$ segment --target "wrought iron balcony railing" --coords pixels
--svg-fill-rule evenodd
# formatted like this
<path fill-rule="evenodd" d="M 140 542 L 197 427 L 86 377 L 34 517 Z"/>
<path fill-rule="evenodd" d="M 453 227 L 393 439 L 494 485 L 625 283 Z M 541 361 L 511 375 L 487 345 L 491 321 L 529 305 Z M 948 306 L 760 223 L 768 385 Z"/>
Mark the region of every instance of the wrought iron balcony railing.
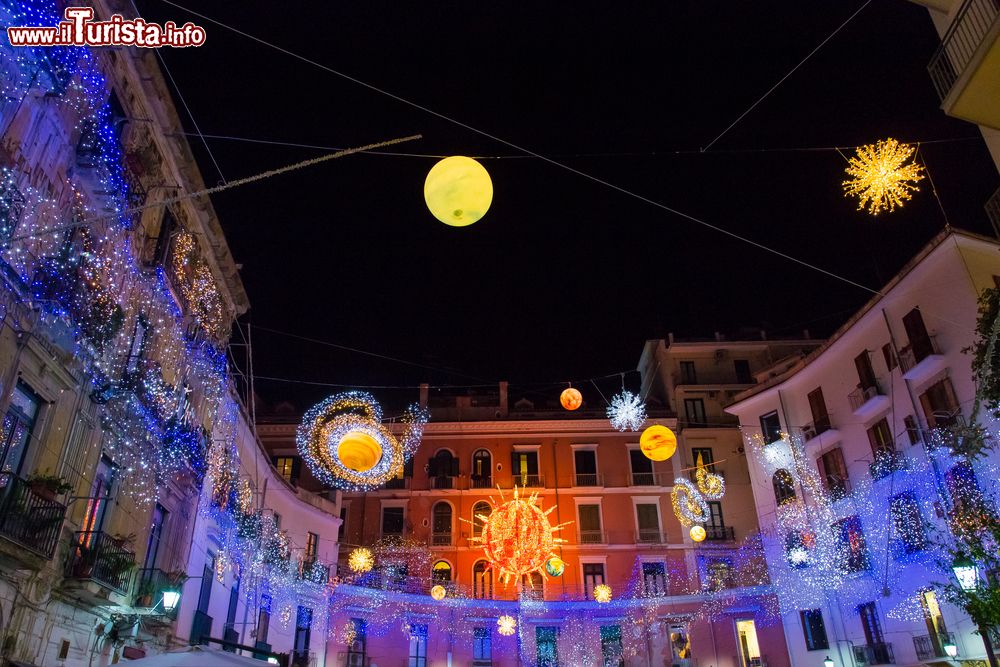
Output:
<path fill-rule="evenodd" d="M 735 532 L 733 527 L 729 526 L 719 526 L 707 525 L 705 528 L 707 540 L 720 541 L 735 541 Z"/>
<path fill-rule="evenodd" d="M 856 411 L 869 401 L 877 396 L 882 395 L 881 389 L 876 384 L 866 388 L 858 387 L 848 395 L 849 401 L 852 411 Z"/>
<path fill-rule="evenodd" d="M 928 70 L 939 97 L 943 102 L 990 30 L 1000 11 L 1000 0 L 966 0 L 957 13 L 928 66 Z"/>
<path fill-rule="evenodd" d="M 636 536 L 636 542 L 640 544 L 662 544 L 662 537 L 661 532 L 657 529 L 640 529 Z"/>
<path fill-rule="evenodd" d="M 602 481 L 599 475 L 595 473 L 576 473 L 574 482 L 576 487 L 594 487 L 603 486 Z"/>
<path fill-rule="evenodd" d="M 450 532 L 436 532 L 432 534 L 432 540 L 431 542 L 433 546 L 447 546 L 452 544 L 452 533 Z"/>
<path fill-rule="evenodd" d="M 544 479 L 541 475 L 535 474 L 517 474 L 512 477 L 512 484 L 520 487 L 531 488 L 539 488 L 544 487 Z"/>
<path fill-rule="evenodd" d="M 580 538 L 580 544 L 601 544 L 604 540 L 603 532 L 600 530 L 581 530 L 579 534 Z"/>
<path fill-rule="evenodd" d="M 154 609 L 163 615 L 172 619 L 176 618 L 178 606 L 168 612 L 163 605 L 163 591 L 173 588 L 177 588 L 178 584 L 169 574 L 158 568 L 144 568 L 137 571 L 134 601 L 134 606 L 142 608 Z"/>
<path fill-rule="evenodd" d="M 66 572 L 67 578 L 82 580 L 91 580 L 105 587 L 121 593 L 126 591 L 135 562 L 135 555 L 120 541 L 103 532 L 91 531 L 76 532 L 67 565 Z"/>
<path fill-rule="evenodd" d="M 886 477 L 894 472 L 906 469 L 906 457 L 902 453 L 889 450 L 879 450 L 875 456 L 875 460 L 869 466 L 869 471 L 872 479 L 877 481 Z"/>
<path fill-rule="evenodd" d="M 475 489 L 484 489 L 493 488 L 493 481 L 491 476 L 475 476 L 475 475 L 470 478 L 470 488 Z"/>
<path fill-rule="evenodd" d="M 383 488 L 388 489 L 404 489 L 409 488 L 409 477 L 404 477 L 400 478 L 392 478 L 385 484 Z"/>
<path fill-rule="evenodd" d="M 944 648 L 947 645 L 955 646 L 957 651 L 957 645 L 953 633 L 947 632 L 930 635 L 914 636 L 913 639 L 914 646 L 918 660 L 932 660 L 938 658 L 950 658 Z"/>
<path fill-rule="evenodd" d="M 194 615 L 190 637 L 190 643 L 193 645 L 200 644 L 207 645 L 212 631 L 213 617 L 202 611 L 197 610 Z"/>
<path fill-rule="evenodd" d="M 0 473 L 0 536 L 5 538 L 34 553 L 47 559 L 51 558 L 57 545 L 61 527 L 66 511 L 66 507 L 52 498 L 47 497 L 39 490 L 33 489 L 29 483 L 11 473 Z"/>
<path fill-rule="evenodd" d="M 891 643 L 880 642 L 866 645 L 854 646 L 855 661 L 859 664 L 877 665 L 890 664 L 894 664 L 895 660 Z"/>
<path fill-rule="evenodd" d="M 458 478 L 450 476 L 435 476 L 430 478 L 431 486 L 432 489 L 458 489 Z"/>
<path fill-rule="evenodd" d="M 904 372 L 908 372 L 918 364 L 929 356 L 941 354 L 935 335 L 929 335 L 921 341 L 912 341 L 906 346 L 900 350 L 899 359 Z"/>

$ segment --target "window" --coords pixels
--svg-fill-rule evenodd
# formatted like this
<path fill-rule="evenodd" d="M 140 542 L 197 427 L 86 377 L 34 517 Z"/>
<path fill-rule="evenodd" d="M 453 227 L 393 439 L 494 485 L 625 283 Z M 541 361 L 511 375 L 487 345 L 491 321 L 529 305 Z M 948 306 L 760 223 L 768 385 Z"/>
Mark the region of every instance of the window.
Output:
<path fill-rule="evenodd" d="M 695 363 L 692 361 L 679 361 L 680 375 L 680 384 L 697 384 L 697 379 L 695 367 Z"/>
<path fill-rule="evenodd" d="M 452 506 L 443 500 L 434 505 L 432 513 L 432 545 L 450 545 L 452 540 Z"/>
<path fill-rule="evenodd" d="M 352 640 L 348 643 L 347 663 L 347 667 L 367 667 L 366 647 L 367 631 L 365 619 L 353 618 L 351 622 L 353 626 Z"/>
<path fill-rule="evenodd" d="M 269 630 L 269 624 L 271 608 L 271 596 L 263 593 L 261 596 L 256 629 L 256 641 L 262 643 L 266 643 Z"/>
<path fill-rule="evenodd" d="M 863 629 L 865 635 L 866 643 L 870 646 L 877 644 L 883 644 L 883 637 L 880 620 L 878 614 L 875 602 L 871 601 L 862 604 L 858 606 L 857 610 L 862 623 Z M 884 664 L 891 661 L 885 660 L 880 661 L 876 661 L 875 664 Z"/>
<path fill-rule="evenodd" d="M 14 233 L 21 219 L 26 202 L 26 198 L 13 182 L 6 178 L 0 185 L 0 237 L 4 245 L 8 244 Z"/>
<path fill-rule="evenodd" d="M 481 537 L 486 519 L 491 515 L 492 507 L 488 502 L 480 501 L 473 506 L 472 515 L 472 535 L 475 537 Z"/>
<path fill-rule="evenodd" d="M 584 590 L 584 596 L 588 599 L 592 599 L 594 588 L 598 585 L 605 583 L 604 566 L 602 563 L 583 563 Z"/>
<path fill-rule="evenodd" d="M 698 465 L 703 465 L 710 472 L 714 472 L 714 458 L 712 449 L 708 447 L 702 448 L 691 448 L 693 464 Z"/>
<path fill-rule="evenodd" d="M 164 207 L 164 211 L 152 259 L 154 266 L 165 266 L 172 236 L 177 228 L 176 220 L 170 211 L 168 207 Z"/>
<path fill-rule="evenodd" d="M 597 486 L 597 473 L 596 452 L 593 450 L 578 450 L 574 451 L 575 481 L 575 486 Z"/>
<path fill-rule="evenodd" d="M 809 651 L 824 649 L 829 649 L 829 644 L 822 614 L 820 609 L 814 609 L 800 611 L 800 618 L 803 629 L 806 647 Z"/>
<path fill-rule="evenodd" d="M 382 507 L 382 536 L 402 536 L 404 529 L 404 507 Z"/>
<path fill-rule="evenodd" d="M 890 342 L 886 343 L 881 348 L 884 360 L 888 371 L 894 370 L 898 365 L 898 360 Z"/>
<path fill-rule="evenodd" d="M 810 533 L 807 534 L 800 530 L 791 530 L 785 537 L 785 557 L 790 567 L 797 569 L 809 567 L 811 560 L 810 548 L 814 547 L 815 543 L 814 536 Z"/>
<path fill-rule="evenodd" d="M 703 399 L 684 399 L 685 413 L 688 426 L 696 425 L 703 425 L 707 423 L 705 408 Z"/>
<path fill-rule="evenodd" d="M 707 501 L 707 504 L 709 511 L 708 521 L 705 527 L 708 531 L 711 538 L 712 529 L 721 529 L 725 527 L 725 525 L 721 503 L 718 501 Z"/>
<path fill-rule="evenodd" d="M 827 452 L 820 456 L 817 462 L 818 469 L 825 488 L 833 500 L 837 500 L 846 496 L 848 491 L 848 475 L 841 448 L 838 447 Z"/>
<path fill-rule="evenodd" d="M 294 637 L 292 666 L 297 667 L 307 667 L 309 663 L 309 654 L 311 634 L 311 629 L 313 613 L 312 609 L 298 606 L 296 616 L 296 627 Z"/>
<path fill-rule="evenodd" d="M 427 663 L 427 650 L 428 628 L 426 624 L 410 624 L 409 657 L 408 667 L 426 667 Z"/>
<path fill-rule="evenodd" d="M 904 349 L 904 362 L 909 355 L 910 363 L 906 367 L 911 367 L 934 353 L 934 343 L 928 333 L 919 308 L 914 308 L 903 317 L 903 323 L 908 339 L 908 344 Z"/>
<path fill-rule="evenodd" d="M 486 627 L 475 627 L 473 635 L 473 667 L 492 667 L 492 661 L 491 630 Z"/>
<path fill-rule="evenodd" d="M 734 362 L 734 368 L 736 376 L 736 382 L 740 384 L 753 384 L 754 380 L 751 373 L 749 360 L 736 359 Z"/>
<path fill-rule="evenodd" d="M 474 583 L 474 597 L 478 599 L 491 599 L 493 591 L 493 574 L 486 561 L 480 560 L 475 563 L 473 571 Z"/>
<path fill-rule="evenodd" d="M 612 626 L 600 626 L 601 648 L 604 667 L 624 667 L 623 648 L 620 625 Z"/>
<path fill-rule="evenodd" d="M 452 579 L 452 567 L 447 561 L 439 560 L 434 563 L 432 567 L 432 583 L 443 585 L 450 583 Z"/>
<path fill-rule="evenodd" d="M 637 503 L 635 506 L 637 521 L 639 543 L 660 543 L 661 539 L 659 522 L 658 505 L 654 503 Z"/>
<path fill-rule="evenodd" d="M 872 451 L 876 459 L 887 456 L 891 456 L 895 452 L 895 447 L 890 428 L 886 419 L 882 418 L 867 430 L 869 440 Z"/>
<path fill-rule="evenodd" d="M 454 479 L 459 475 L 459 463 L 457 458 L 453 456 L 451 452 L 447 450 L 441 450 L 429 461 L 428 476 L 434 480 L 434 488 L 441 489 L 454 487 Z"/>
<path fill-rule="evenodd" d="M 629 450 L 632 485 L 637 486 L 651 486 L 655 484 L 655 477 L 653 472 L 652 461 L 644 455 L 639 448 Z"/>
<path fill-rule="evenodd" d="M 224 636 L 235 631 L 235 623 L 239 599 L 240 578 L 236 577 L 233 585 L 230 591 L 230 596 L 227 611 L 227 616 L 226 623 L 224 627 Z"/>
<path fill-rule="evenodd" d="M 944 427 L 955 424 L 961 414 L 956 396 L 950 379 L 946 378 L 930 386 L 920 397 L 920 402 L 930 428 Z"/>
<path fill-rule="evenodd" d="M 668 594 L 666 570 L 664 562 L 643 562 L 642 567 L 643 581 L 644 591 L 647 596 L 663 596 Z"/>
<path fill-rule="evenodd" d="M 859 517 L 855 515 L 839 521 L 834 524 L 834 533 L 840 558 L 842 569 L 849 573 L 859 572 L 868 568 L 868 561 L 865 541 Z"/>
<path fill-rule="evenodd" d="M 133 375 L 137 372 L 140 362 L 144 356 L 147 342 L 149 335 L 149 326 L 147 318 L 141 314 L 136 320 L 125 370 L 127 375 Z"/>
<path fill-rule="evenodd" d="M 928 589 L 920 592 L 920 601 L 927 629 L 933 645 L 936 651 L 935 655 L 942 656 L 946 655 L 943 649 L 942 640 L 948 631 L 938 602 L 934 591 Z"/>
<path fill-rule="evenodd" d="M 162 543 L 163 532 L 168 513 L 166 509 L 157 502 L 153 508 L 151 524 L 143 567 L 147 571 L 156 567 L 157 559 L 160 547 Z M 145 572 L 142 576 L 151 576 L 152 572 Z"/>
<path fill-rule="evenodd" d="M 87 500 L 87 505 L 83 527 L 85 534 L 82 538 L 88 546 L 94 538 L 94 534 L 102 530 L 106 517 L 107 511 L 114 487 L 117 468 L 108 456 L 102 454 L 91 488 L 90 496 Z"/>
<path fill-rule="evenodd" d="M 471 481 L 472 481 L 472 488 L 492 488 L 492 461 L 490 452 L 484 449 L 479 449 L 473 454 Z"/>
<path fill-rule="evenodd" d="M 514 482 L 522 486 L 538 486 L 538 463 L 537 452 L 533 451 L 515 451 L 512 455 L 512 475 L 514 478 Z"/>
<path fill-rule="evenodd" d="M 771 443 L 781 439 L 781 426 L 779 417 L 777 411 L 773 411 L 760 417 L 760 421 L 762 434 L 765 444 Z"/>
<path fill-rule="evenodd" d="M 823 433 L 831 428 L 830 420 L 824 398 L 822 388 L 820 387 L 812 391 L 807 395 L 813 421 L 812 425 L 814 436 Z"/>
<path fill-rule="evenodd" d="M 775 496 L 776 502 L 779 506 L 789 502 L 794 502 L 797 498 L 795 490 L 794 481 L 790 473 L 784 469 L 778 469 L 774 474 L 772 478 L 772 484 Z"/>
<path fill-rule="evenodd" d="M 921 442 L 921 436 L 920 429 L 913 414 L 904 417 L 904 426 L 905 426 L 909 442 L 911 445 L 915 445 Z"/>
<path fill-rule="evenodd" d="M 600 544 L 603 540 L 601 526 L 600 505 L 596 504 L 578 504 L 580 544 Z"/>
<path fill-rule="evenodd" d="M 24 383 L 18 383 L 15 387 L 3 425 L 2 443 L 0 441 L 0 472 L 10 472 L 18 474 L 22 465 L 39 409 L 39 399 Z"/>
<path fill-rule="evenodd" d="M 918 505 L 912 493 L 903 493 L 893 497 L 890 502 L 890 512 L 892 519 L 892 536 L 899 542 L 901 554 L 910 554 L 922 551 L 926 544 L 925 534 Z"/>
<path fill-rule="evenodd" d="M 310 532 L 306 532 L 306 544 L 304 554 L 304 561 L 310 564 L 315 562 L 317 558 L 319 538 L 317 534 Z"/>
<path fill-rule="evenodd" d="M 558 627 L 550 627 L 540 626 L 536 628 L 536 663 L 537 667 L 558 667 L 559 663 L 557 643 L 558 631 Z"/>
<path fill-rule="evenodd" d="M 871 359 L 868 350 L 865 350 L 854 359 L 859 381 L 858 387 L 863 390 L 873 387 L 877 387 L 877 382 L 871 362 Z"/>
<path fill-rule="evenodd" d="M 732 559 L 728 557 L 711 557 L 703 560 L 704 568 L 704 577 L 703 582 L 708 591 L 716 591 L 731 588 L 734 584 L 733 575 L 734 571 L 734 567 Z"/>
<path fill-rule="evenodd" d="M 274 460 L 275 467 L 279 475 L 284 479 L 290 483 L 295 483 L 298 475 L 297 457 L 292 457 L 276 457 Z"/>
<path fill-rule="evenodd" d="M 945 487 L 952 506 L 951 521 L 956 524 L 960 524 L 965 531 L 974 531 L 985 527 L 992 519 L 992 512 L 985 512 L 983 494 L 973 469 L 969 462 L 963 462 L 954 466 L 945 473 Z"/>
<path fill-rule="evenodd" d="M 763 665 L 754 620 L 747 619 L 745 620 L 737 620 L 736 625 L 742 664 L 742 667 L 759 667 Z"/>

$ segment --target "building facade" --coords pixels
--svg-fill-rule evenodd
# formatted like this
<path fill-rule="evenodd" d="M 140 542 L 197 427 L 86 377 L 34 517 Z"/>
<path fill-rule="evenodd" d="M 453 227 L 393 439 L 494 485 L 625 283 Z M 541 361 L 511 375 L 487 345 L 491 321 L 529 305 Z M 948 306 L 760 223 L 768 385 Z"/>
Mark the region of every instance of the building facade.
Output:
<path fill-rule="evenodd" d="M 979 297 L 985 289 L 995 287 L 1000 268 L 997 242 L 970 234 L 945 231 L 928 244 L 902 271 L 823 345 L 782 372 L 738 395 L 726 411 L 737 417 L 745 434 L 756 513 L 767 538 L 765 548 L 770 576 L 778 596 L 792 664 L 819 667 L 829 657 L 839 667 L 881 664 L 913 665 L 948 660 L 951 649 L 965 665 L 984 660 L 984 646 L 968 616 L 942 598 L 935 586 L 950 576 L 942 567 L 942 544 L 950 544 L 947 521 L 964 502 L 990 503 L 996 482 L 996 452 L 973 465 L 935 445 L 934 430 L 959 424 L 970 418 L 977 400 L 968 355 L 964 350 L 973 344 Z"/>

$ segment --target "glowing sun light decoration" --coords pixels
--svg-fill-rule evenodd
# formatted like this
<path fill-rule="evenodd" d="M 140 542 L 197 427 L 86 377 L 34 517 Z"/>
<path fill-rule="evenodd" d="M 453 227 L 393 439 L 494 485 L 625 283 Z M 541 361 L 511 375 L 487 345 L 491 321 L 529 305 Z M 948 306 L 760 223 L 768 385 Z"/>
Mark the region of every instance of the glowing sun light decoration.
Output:
<path fill-rule="evenodd" d="M 489 515 L 476 515 L 474 519 L 482 522 L 481 534 L 471 539 L 482 546 L 486 558 L 502 583 L 506 584 L 512 579 L 520 586 L 522 576 L 537 571 L 544 577 L 546 573 L 545 563 L 555 557 L 554 546 L 566 540 L 552 536 L 570 522 L 552 526 L 547 516 L 555 510 L 555 506 L 543 511 L 538 505 L 538 496 L 537 492 L 526 498 L 520 496 L 515 486 L 512 499 L 504 501 L 501 493 L 500 504 L 490 499 L 492 511 Z"/>
<path fill-rule="evenodd" d="M 323 482 L 341 489 L 365 491 L 380 487 L 398 474 L 419 445 L 424 426 L 430 416 L 426 409 L 416 405 L 410 406 L 402 417 L 403 431 L 398 439 L 382 423 L 382 409 L 371 394 L 357 391 L 337 394 L 314 406 L 304 415 L 302 424 L 297 429 L 296 439 L 299 451 L 314 475 Z"/>
<path fill-rule="evenodd" d="M 436 585 L 431 588 L 430 594 L 432 598 L 436 601 L 442 601 L 446 596 L 446 589 L 441 585 Z"/>
<path fill-rule="evenodd" d="M 516 632 L 517 622 L 514 617 L 505 614 L 500 616 L 497 620 L 497 630 L 500 635 L 507 636 L 511 636 Z"/>
<path fill-rule="evenodd" d="M 364 573 L 368 572 L 373 568 L 374 560 L 371 551 L 364 547 L 360 547 L 353 550 L 350 554 L 348 560 L 348 565 L 352 572 L 359 573 Z"/>
<path fill-rule="evenodd" d="M 859 201 L 858 209 L 862 211 L 867 205 L 869 214 L 877 215 L 882 211 L 892 212 L 911 198 L 911 192 L 919 191 L 916 183 L 923 179 L 922 166 L 911 160 L 916 151 L 914 147 L 889 138 L 884 141 L 859 147 L 855 157 L 850 158 L 845 172 L 851 177 L 843 182 L 845 196 L 856 196 Z"/>
<path fill-rule="evenodd" d="M 491 179 L 485 168 L 475 160 L 461 156 L 452 156 L 441 160 L 432 167 L 425 180 L 424 189 L 425 202 L 435 218 L 448 225 L 458 227 L 471 225 L 483 217 L 491 205 L 493 194 L 493 187 Z"/>
<path fill-rule="evenodd" d="M 610 602 L 612 598 L 612 590 L 610 586 L 606 584 L 599 584 L 593 588 L 593 598 L 599 603 L 604 604 Z"/>
<path fill-rule="evenodd" d="M 706 531 L 704 527 L 700 525 L 695 525 L 690 528 L 689 534 L 691 538 L 694 542 L 701 542 L 706 539 L 707 535 Z"/>
<path fill-rule="evenodd" d="M 619 431 L 637 431 L 646 420 L 646 408 L 640 397 L 625 389 L 613 397 L 607 411 L 607 415 L 611 422 L 612 427 Z"/>

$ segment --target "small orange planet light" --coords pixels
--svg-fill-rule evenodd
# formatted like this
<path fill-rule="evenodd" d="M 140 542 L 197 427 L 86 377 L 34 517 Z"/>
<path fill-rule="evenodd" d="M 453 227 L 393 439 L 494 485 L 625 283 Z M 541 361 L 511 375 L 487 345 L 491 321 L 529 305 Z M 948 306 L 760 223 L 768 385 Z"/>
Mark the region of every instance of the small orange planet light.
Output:
<path fill-rule="evenodd" d="M 691 527 L 689 534 L 692 540 L 696 542 L 701 542 L 705 540 L 707 535 L 705 528 L 699 525 L 696 525 Z"/>
<path fill-rule="evenodd" d="M 643 431 L 640 437 L 640 449 L 645 456 L 654 461 L 664 461 L 668 459 L 675 453 L 677 445 L 676 435 L 667 427 L 660 425 L 652 425 Z"/>
<path fill-rule="evenodd" d="M 441 585 L 436 585 L 431 588 L 430 594 L 433 599 L 437 601 L 440 601 L 444 599 L 446 595 L 446 589 Z"/>
<path fill-rule="evenodd" d="M 581 392 L 574 388 L 570 387 L 562 391 L 560 398 L 560 402 L 563 408 L 569 411 L 577 410 L 581 406 L 583 401 Z"/>

